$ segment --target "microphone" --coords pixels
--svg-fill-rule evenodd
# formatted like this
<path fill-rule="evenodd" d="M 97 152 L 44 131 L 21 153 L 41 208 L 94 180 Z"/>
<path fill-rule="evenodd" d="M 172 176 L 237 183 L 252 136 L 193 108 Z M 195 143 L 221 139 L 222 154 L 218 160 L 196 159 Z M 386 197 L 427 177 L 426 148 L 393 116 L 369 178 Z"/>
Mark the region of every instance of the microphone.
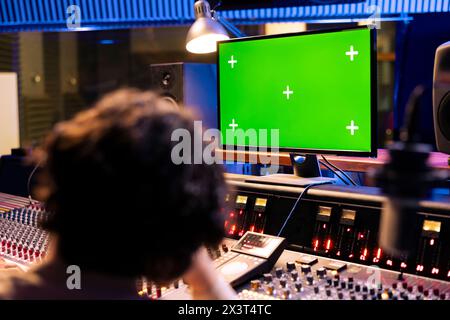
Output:
<path fill-rule="evenodd" d="M 418 86 L 413 91 L 406 106 L 405 121 L 400 133 L 400 140 L 392 144 L 389 148 L 390 160 L 375 175 L 375 180 L 386 197 L 383 205 L 380 224 L 379 239 L 380 246 L 386 253 L 395 257 L 406 258 L 414 249 L 417 243 L 416 237 L 419 226 L 418 212 L 420 200 L 428 196 L 433 186 L 442 178 L 428 166 L 427 161 L 432 149 L 430 145 L 419 143 L 420 137 L 418 129 L 420 116 L 420 106 L 424 91 L 423 86 Z"/>

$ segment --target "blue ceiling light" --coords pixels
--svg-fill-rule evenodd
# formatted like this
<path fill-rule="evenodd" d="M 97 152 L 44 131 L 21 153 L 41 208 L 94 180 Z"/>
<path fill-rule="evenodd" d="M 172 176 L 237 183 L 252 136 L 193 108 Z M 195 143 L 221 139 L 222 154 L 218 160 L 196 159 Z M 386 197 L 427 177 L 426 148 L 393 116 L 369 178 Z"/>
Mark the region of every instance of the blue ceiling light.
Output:
<path fill-rule="evenodd" d="M 41 31 L 71 31 L 66 24 L 68 18 L 67 9 L 68 5 L 78 5 L 81 11 L 81 30 L 118 29 L 137 27 L 179 25 L 191 25 L 195 19 L 192 0 L 63 0 L 0 0 L 0 32 L 12 32 L 28 30 Z M 406 14 L 433 13 L 450 12 L 450 0 L 367 0 L 362 3 L 310 6 L 281 8 L 237 10 L 221 11 L 220 15 L 224 18 L 240 24 L 250 24 L 272 22 L 306 22 L 314 20 L 345 19 L 368 18 L 367 6 L 379 6 L 381 17 L 399 17 Z"/>
<path fill-rule="evenodd" d="M 111 39 L 102 39 L 97 42 L 101 45 L 112 45 L 116 43 L 117 42 Z"/>

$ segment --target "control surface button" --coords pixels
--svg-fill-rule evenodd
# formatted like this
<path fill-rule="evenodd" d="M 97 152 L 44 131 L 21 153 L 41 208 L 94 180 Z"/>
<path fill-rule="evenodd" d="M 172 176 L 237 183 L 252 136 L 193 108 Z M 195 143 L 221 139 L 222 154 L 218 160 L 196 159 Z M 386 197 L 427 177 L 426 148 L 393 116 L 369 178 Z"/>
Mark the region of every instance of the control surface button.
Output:
<path fill-rule="evenodd" d="M 297 263 L 302 264 L 309 265 L 311 266 L 317 263 L 318 261 L 318 259 L 317 258 L 312 256 L 302 255 L 296 261 Z"/>
<path fill-rule="evenodd" d="M 276 268 L 275 272 L 277 277 L 279 278 L 281 277 L 283 273 L 283 269 L 281 267 L 277 267 L 279 268 Z"/>
<path fill-rule="evenodd" d="M 302 273 L 307 274 L 311 272 L 311 266 L 309 265 L 301 265 L 301 269 Z"/>
<path fill-rule="evenodd" d="M 264 277 L 264 281 L 268 283 L 273 281 L 273 277 L 271 273 L 266 273 L 262 276 Z"/>
<path fill-rule="evenodd" d="M 322 277 L 326 276 L 326 269 L 323 267 L 321 267 L 317 269 L 316 272 L 317 276 L 322 278 Z"/>
<path fill-rule="evenodd" d="M 348 264 L 341 262 L 337 261 L 333 261 L 323 266 L 327 269 L 334 271 L 340 272 L 345 269 L 346 269 L 347 265 Z"/>
<path fill-rule="evenodd" d="M 287 265 L 287 270 L 290 271 L 292 271 L 296 269 L 296 267 L 295 262 L 287 262 L 286 267 Z"/>

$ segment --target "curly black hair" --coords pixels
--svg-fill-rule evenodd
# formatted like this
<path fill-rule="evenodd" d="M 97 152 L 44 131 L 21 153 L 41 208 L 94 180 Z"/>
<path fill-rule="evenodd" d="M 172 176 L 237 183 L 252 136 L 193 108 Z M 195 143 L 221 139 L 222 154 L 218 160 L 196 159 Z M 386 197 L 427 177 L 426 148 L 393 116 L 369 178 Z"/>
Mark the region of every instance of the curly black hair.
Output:
<path fill-rule="evenodd" d="M 41 179 L 40 190 L 45 192 L 46 204 L 52 214 L 45 227 L 57 235 L 57 255 L 68 264 L 75 264 L 85 270 L 126 277 L 145 276 L 153 281 L 164 283 L 180 276 L 189 268 L 192 254 L 203 245 L 212 246 L 217 245 L 223 237 L 223 220 L 220 211 L 227 191 L 221 166 L 217 164 L 175 164 L 171 159 L 171 150 L 179 142 L 171 141 L 171 134 L 175 129 L 182 128 L 188 130 L 194 137 L 194 116 L 185 110 L 174 110 L 166 102 L 150 92 L 143 92 L 132 89 L 123 89 L 106 96 L 93 107 L 79 114 L 73 119 L 57 125 L 44 142 L 44 179 Z"/>

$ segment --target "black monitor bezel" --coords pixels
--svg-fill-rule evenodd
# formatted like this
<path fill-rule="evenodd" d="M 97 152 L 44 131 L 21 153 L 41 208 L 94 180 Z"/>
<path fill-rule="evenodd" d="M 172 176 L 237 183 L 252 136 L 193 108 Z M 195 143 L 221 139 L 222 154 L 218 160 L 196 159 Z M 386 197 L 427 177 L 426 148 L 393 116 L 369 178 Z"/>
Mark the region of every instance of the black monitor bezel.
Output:
<path fill-rule="evenodd" d="M 371 123 L 371 142 L 370 151 L 340 150 L 319 149 L 297 148 L 289 148 L 281 147 L 277 149 L 281 152 L 287 152 L 303 154 L 328 154 L 346 156 L 369 157 L 377 157 L 377 127 L 378 123 L 377 118 L 378 103 L 377 94 L 377 57 L 376 32 L 376 28 L 370 28 L 371 62 Z M 220 44 L 231 42 L 254 41 L 265 39 L 280 38 L 307 35 L 350 31 L 351 30 L 368 28 L 368 26 L 354 26 L 356 27 L 333 28 L 300 32 L 282 34 L 254 36 L 230 39 L 217 42 L 216 47 L 217 83 L 217 112 L 218 128 L 221 132 L 220 111 L 220 77 L 219 48 Z M 257 151 L 262 147 L 254 146 L 228 145 L 223 144 L 221 138 L 220 145 L 221 148 L 227 150 L 252 151 Z M 269 149 L 269 146 L 265 149 Z"/>

